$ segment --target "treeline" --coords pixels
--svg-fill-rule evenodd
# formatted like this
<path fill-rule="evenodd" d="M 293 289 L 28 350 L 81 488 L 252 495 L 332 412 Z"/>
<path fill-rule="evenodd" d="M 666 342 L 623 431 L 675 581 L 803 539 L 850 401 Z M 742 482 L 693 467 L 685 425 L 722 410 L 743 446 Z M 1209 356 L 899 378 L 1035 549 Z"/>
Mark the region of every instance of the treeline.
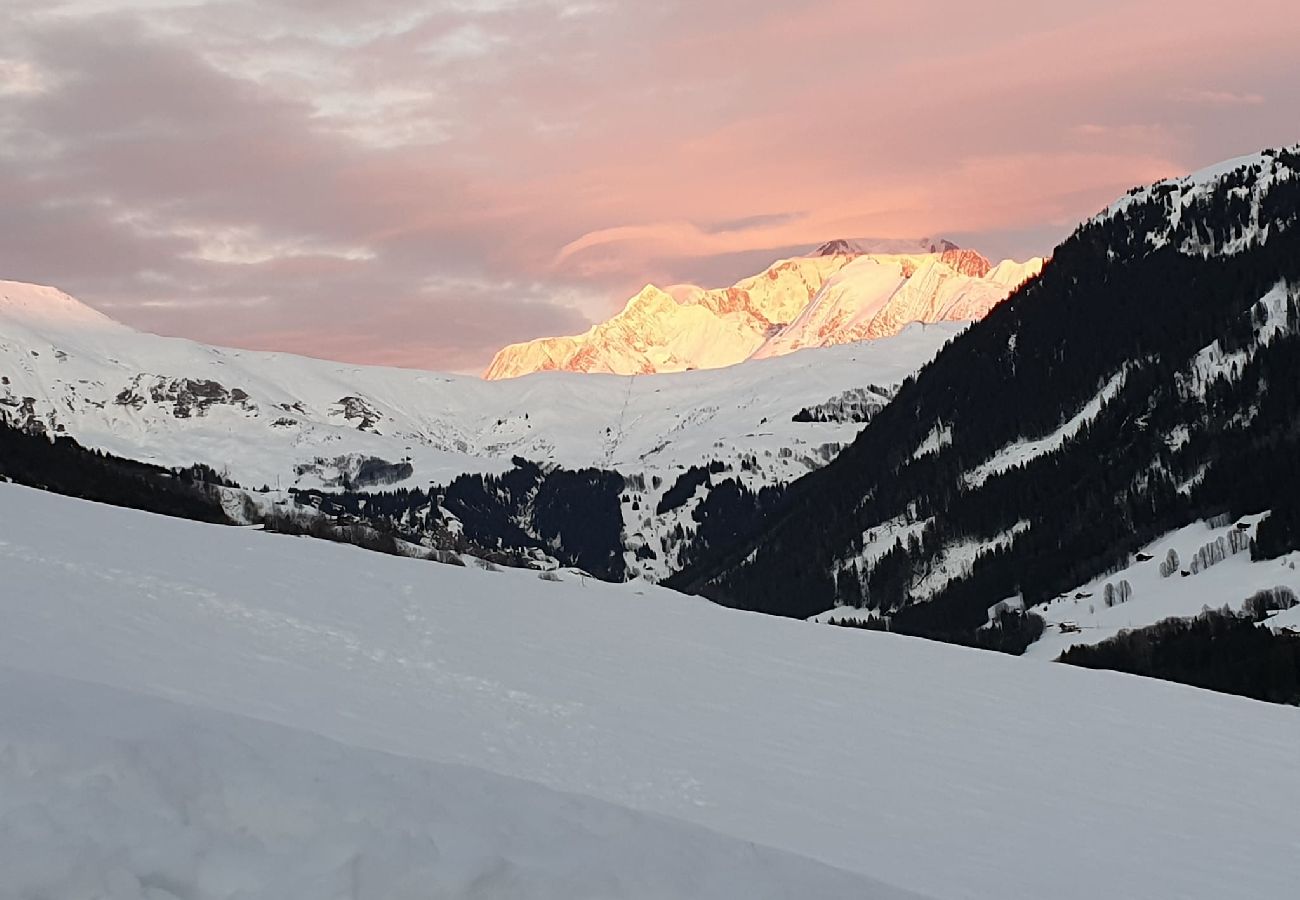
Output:
<path fill-rule="evenodd" d="M 1030 645 L 1040 638 L 1046 626 L 1044 619 L 1034 611 L 1006 610 L 998 613 L 985 628 L 953 636 L 952 643 L 1014 655 L 1022 655 Z M 887 616 L 870 614 L 865 617 L 830 616 L 827 621 L 835 626 L 877 631 L 893 631 L 890 620 Z"/>
<path fill-rule="evenodd" d="M 722 473 L 726 470 L 726 464 L 719 460 L 714 460 L 703 466 L 691 466 L 682 472 L 661 497 L 655 508 L 656 515 L 663 515 L 684 505 L 695 493 L 700 486 L 710 484 L 710 475 Z"/>
<path fill-rule="evenodd" d="M 620 500 L 625 481 L 616 471 L 548 469 L 516 456 L 511 469 L 500 475 L 463 474 L 446 485 L 370 492 L 354 491 L 294 490 L 295 498 L 349 524 L 359 522 L 408 541 L 466 553 L 510 565 L 522 565 L 536 551 L 557 559 L 562 565 L 578 567 L 601 579 L 616 581 L 626 578 L 622 538 L 623 525 Z"/>
<path fill-rule="evenodd" d="M 1125 631 L 1094 646 L 1074 646 L 1058 657 L 1060 662 L 1096 669 L 1105 669 L 1146 676 L 1270 702 L 1300 704 L 1300 635 L 1275 632 L 1248 613 L 1237 614 L 1226 609 L 1219 611 L 1207 611 L 1192 619 L 1172 618 L 1144 628 Z"/>
<path fill-rule="evenodd" d="M 0 476 L 16 483 L 86 500 L 211 523 L 230 524 L 219 497 L 210 486 L 214 484 L 234 484 L 208 467 L 200 465 L 174 470 L 121 458 L 83 447 L 70 437 L 30 433 L 12 425 L 0 412 Z"/>

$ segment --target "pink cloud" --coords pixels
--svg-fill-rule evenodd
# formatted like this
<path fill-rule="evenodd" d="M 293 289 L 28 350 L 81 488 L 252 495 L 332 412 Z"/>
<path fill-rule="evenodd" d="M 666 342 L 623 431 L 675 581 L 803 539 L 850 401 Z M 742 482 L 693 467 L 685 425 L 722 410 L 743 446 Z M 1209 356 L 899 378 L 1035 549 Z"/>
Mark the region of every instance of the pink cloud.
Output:
<path fill-rule="evenodd" d="M 1203 104 L 1213 106 L 1259 106 L 1264 104 L 1265 100 L 1262 94 L 1250 92 L 1236 92 L 1224 90 L 1193 90 L 1180 93 L 1177 98 L 1186 102 Z"/>

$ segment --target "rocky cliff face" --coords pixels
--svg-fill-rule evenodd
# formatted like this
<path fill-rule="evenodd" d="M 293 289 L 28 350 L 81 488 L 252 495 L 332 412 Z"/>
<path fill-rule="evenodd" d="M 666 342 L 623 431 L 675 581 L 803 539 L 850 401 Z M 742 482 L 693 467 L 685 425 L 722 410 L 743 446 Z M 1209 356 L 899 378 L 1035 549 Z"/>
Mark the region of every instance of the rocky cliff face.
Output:
<path fill-rule="evenodd" d="M 496 380 L 547 370 L 642 374 L 728 366 L 748 359 L 778 356 L 795 350 L 891 336 L 911 322 L 969 321 L 980 318 L 1018 286 L 1041 269 L 1042 259 L 994 264 L 978 253 L 943 241 L 891 242 L 878 248 L 838 239 L 824 244 L 808 256 L 779 261 L 760 274 L 719 290 L 680 285 L 667 291 L 648 284 L 616 315 L 580 335 L 546 338 L 507 346 L 497 354 L 483 377 Z"/>

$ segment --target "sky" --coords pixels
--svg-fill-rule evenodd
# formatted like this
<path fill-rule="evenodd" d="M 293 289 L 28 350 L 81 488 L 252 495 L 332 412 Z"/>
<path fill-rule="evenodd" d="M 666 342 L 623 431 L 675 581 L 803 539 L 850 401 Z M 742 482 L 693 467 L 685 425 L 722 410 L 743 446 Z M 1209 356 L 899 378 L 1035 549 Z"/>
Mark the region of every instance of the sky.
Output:
<path fill-rule="evenodd" d="M 1092 0 L 1088 3 L 804 0 L 4 0 L 0 4 L 0 278 L 53 284 L 134 327 L 215 343 L 360 362 L 478 372 L 505 343 L 584 330 L 647 283 L 723 285 L 830 238 L 943 236 L 996 258 L 1045 254 L 1079 222 L 1131 186 L 1300 138 L 1300 19 L 1289 0 Z"/>

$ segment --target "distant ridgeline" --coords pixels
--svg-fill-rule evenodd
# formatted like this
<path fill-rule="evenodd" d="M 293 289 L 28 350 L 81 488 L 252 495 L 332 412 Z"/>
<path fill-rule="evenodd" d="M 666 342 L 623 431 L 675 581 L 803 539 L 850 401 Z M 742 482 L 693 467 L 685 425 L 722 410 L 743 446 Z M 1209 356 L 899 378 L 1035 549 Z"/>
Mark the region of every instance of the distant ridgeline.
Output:
<path fill-rule="evenodd" d="M 290 490 L 292 501 L 277 500 L 266 487 L 250 491 L 203 464 L 173 470 L 84 448 L 72 438 L 11 424 L 0 409 L 0 478 L 66 495 L 156 513 L 221 524 L 262 523 L 272 530 L 352 543 L 387 552 L 401 552 L 398 542 L 435 551 L 434 558 L 459 562 L 458 553 L 509 566 L 574 566 L 604 580 L 621 581 L 631 576 L 626 556 L 672 551 L 673 558 L 688 561 L 752 536 L 749 529 L 776 505 L 782 491 L 775 486 L 753 491 L 725 474 L 730 467 L 720 462 L 686 469 L 667 490 L 665 512 L 680 509 L 699 487 L 706 489 L 681 522 L 665 535 L 658 550 L 645 543 L 631 549 L 626 545 L 621 507 L 645 493 L 643 478 L 592 468 L 579 470 L 545 467 L 515 456 L 512 469 L 499 476 L 463 474 L 447 485 L 386 490 Z M 362 466 L 353 482 L 383 482 L 378 460 Z"/>
<path fill-rule="evenodd" d="M 1271 510 L 1251 551 L 1258 557 L 1273 557 L 1300 545 L 1300 176 L 1300 154 L 1290 150 L 1267 152 L 1228 170 L 1137 189 L 1060 245 L 1041 275 L 946 347 L 873 416 L 855 441 L 828 466 L 794 482 L 753 539 L 705 556 L 667 583 L 731 606 L 802 618 L 841 603 L 882 611 L 898 631 L 969 643 L 986 622 L 990 605 L 1019 592 L 1029 604 L 1044 600 L 1124 563 L 1132 552 L 1160 534 L 1200 518 Z"/>

